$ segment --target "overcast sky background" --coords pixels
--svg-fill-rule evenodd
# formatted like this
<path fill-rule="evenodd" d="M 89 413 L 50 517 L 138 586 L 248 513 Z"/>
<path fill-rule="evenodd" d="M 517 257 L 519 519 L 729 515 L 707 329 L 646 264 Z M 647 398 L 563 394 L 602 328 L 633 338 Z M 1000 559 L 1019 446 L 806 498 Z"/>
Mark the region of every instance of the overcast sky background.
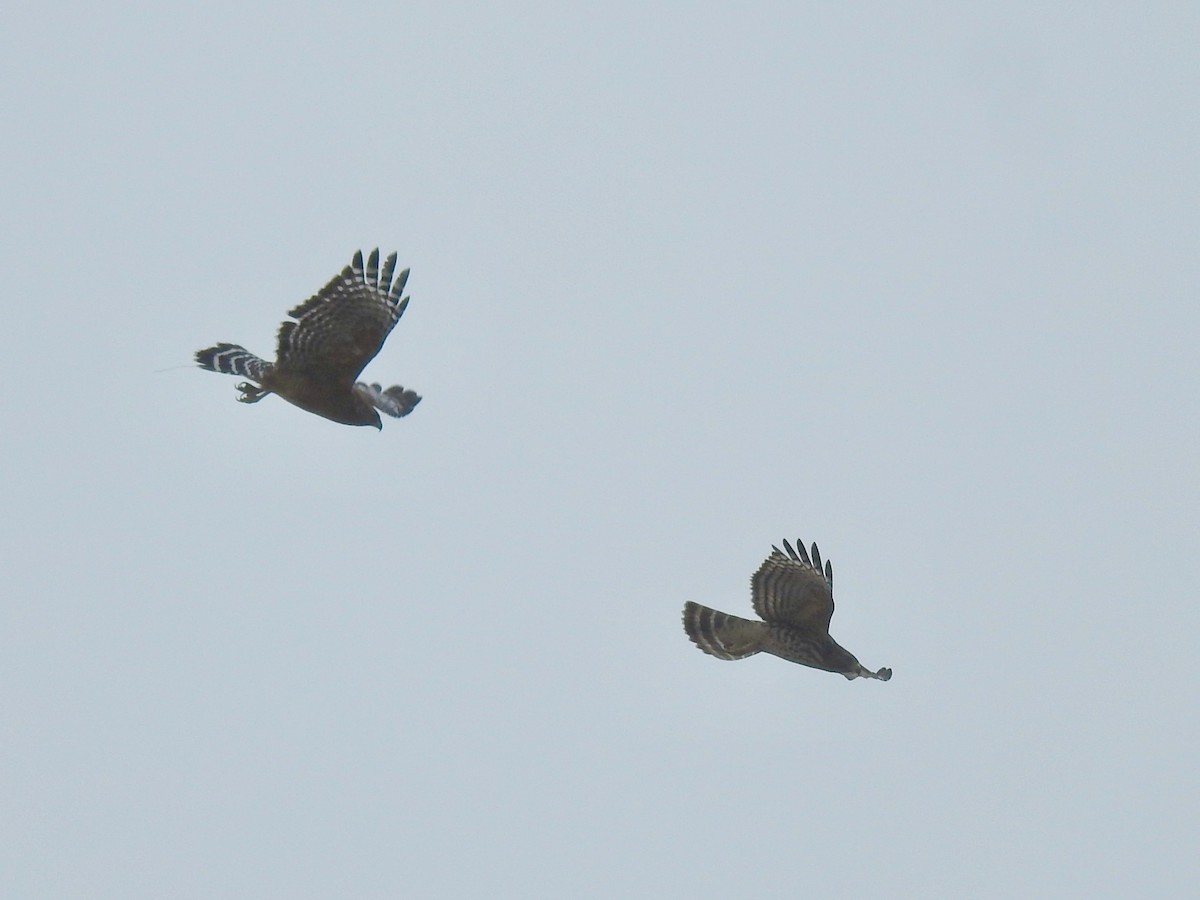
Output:
<path fill-rule="evenodd" d="M 5 338 L 0 635 L 0 895 L 7 897 L 523 897 L 1176 896 L 1197 882 L 1200 433 L 1200 131 L 1196 4 L 985 4 L 702 4 L 607 1 L 601 4 L 86 4 L 19 5 L 6 13 L 0 87 Z M 363 249 L 377 246 L 412 268 L 408 313 L 366 375 L 425 395 L 414 415 L 377 431 L 335 425 L 274 399 L 238 405 L 234 380 L 190 367 L 193 350 L 228 339 L 270 357 L 279 321 Z M 892 666 L 892 682 L 853 681 L 764 657 L 726 664 L 697 652 L 679 625 L 685 599 L 748 615 L 750 574 L 783 537 L 817 541 L 839 576 L 833 634 L 869 667 Z"/>

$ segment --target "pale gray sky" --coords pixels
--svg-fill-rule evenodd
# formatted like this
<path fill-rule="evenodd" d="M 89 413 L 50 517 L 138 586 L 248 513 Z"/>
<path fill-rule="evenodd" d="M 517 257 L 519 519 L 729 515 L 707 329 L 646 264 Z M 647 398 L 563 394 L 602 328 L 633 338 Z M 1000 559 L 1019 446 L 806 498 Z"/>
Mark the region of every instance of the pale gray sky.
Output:
<path fill-rule="evenodd" d="M 996 3 L 707 5 L 609 0 L 602 4 L 40 4 L 9 10 L 0 40 L 6 333 L 0 651 L 0 895 L 7 897 L 1174 897 L 1196 883 L 1200 488 L 1200 175 L 1200 10 L 1194 5 Z M 281 317 L 363 249 L 379 246 L 412 268 L 409 312 L 366 375 L 420 390 L 424 404 L 381 432 L 337 426 L 275 400 L 239 406 L 233 380 L 188 367 L 194 349 L 229 339 L 269 356 Z M 895 669 L 891 683 L 854 682 L 766 657 L 724 664 L 692 648 L 678 622 L 685 599 L 748 614 L 750 573 L 781 538 L 816 540 L 839 573 L 833 633 L 868 666 Z"/>

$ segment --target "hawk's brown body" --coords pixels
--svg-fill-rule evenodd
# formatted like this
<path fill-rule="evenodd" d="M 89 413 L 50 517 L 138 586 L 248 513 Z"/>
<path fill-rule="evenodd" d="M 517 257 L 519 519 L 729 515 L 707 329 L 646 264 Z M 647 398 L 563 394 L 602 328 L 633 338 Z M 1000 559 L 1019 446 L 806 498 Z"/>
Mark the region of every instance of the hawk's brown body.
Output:
<path fill-rule="evenodd" d="M 356 252 L 352 263 L 315 295 L 289 312 L 294 321 L 284 321 L 279 330 L 275 363 L 265 361 L 238 345 L 223 342 L 195 353 L 196 363 L 208 370 L 247 377 L 258 384 L 239 383 L 240 402 L 253 403 L 272 393 L 303 409 L 336 422 L 348 425 L 382 427 L 378 410 L 396 418 L 408 415 L 421 399 L 416 393 L 396 385 L 383 390 L 380 385 L 356 382 L 358 375 L 379 350 L 406 308 L 409 298 L 401 297 L 409 273 L 406 268 L 392 282 L 397 256 L 391 253 L 380 273 L 378 248 L 371 253 L 365 269 L 361 252 Z"/>
<path fill-rule="evenodd" d="M 683 623 L 688 636 L 701 650 L 720 659 L 733 660 L 763 652 L 807 666 L 841 674 L 850 679 L 862 677 L 888 681 L 893 673 L 887 667 L 874 672 L 862 666 L 854 656 L 834 641 L 828 631 L 833 609 L 831 564 L 826 561 L 823 572 L 818 547 L 813 543 L 811 559 L 800 541 L 795 549 L 785 540 L 786 555 L 776 547 L 751 579 L 753 608 L 763 621 L 744 619 L 692 602 L 684 604 Z"/>

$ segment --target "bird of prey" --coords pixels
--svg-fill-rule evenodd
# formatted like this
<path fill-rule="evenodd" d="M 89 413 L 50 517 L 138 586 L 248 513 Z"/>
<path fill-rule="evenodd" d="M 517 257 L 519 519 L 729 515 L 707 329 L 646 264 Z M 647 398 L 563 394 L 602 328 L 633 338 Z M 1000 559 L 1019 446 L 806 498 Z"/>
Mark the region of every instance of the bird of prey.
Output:
<path fill-rule="evenodd" d="M 892 675 L 891 668 L 882 668 L 875 672 L 865 668 L 854 656 L 835 642 L 829 633 L 829 624 L 834 608 L 832 593 L 833 571 L 827 560 L 822 573 L 822 561 L 816 543 L 812 545 L 811 559 L 802 542 L 797 541 L 795 549 L 785 540 L 786 553 L 773 546 L 771 553 L 751 579 L 753 608 L 763 621 L 743 619 L 693 602 L 686 602 L 683 613 L 683 625 L 688 636 L 704 653 L 726 660 L 735 660 L 763 652 L 807 666 L 841 674 L 850 680 L 860 677 L 888 681 Z"/>
<path fill-rule="evenodd" d="M 195 361 L 204 369 L 248 378 L 257 383 L 243 382 L 237 385 L 240 402 L 253 403 L 272 393 L 305 410 L 342 424 L 382 428 L 379 411 L 396 418 L 409 414 L 422 397 L 397 385 L 382 390 L 380 384 L 357 382 L 358 375 L 379 350 L 408 305 L 409 297 L 401 296 L 409 274 L 406 268 L 392 282 L 397 256 L 391 253 L 379 271 L 379 250 L 372 250 L 364 270 L 362 251 L 354 254 L 353 261 L 311 298 L 292 309 L 278 331 L 276 360 L 272 363 L 257 357 L 238 344 L 220 343 L 195 353 Z"/>

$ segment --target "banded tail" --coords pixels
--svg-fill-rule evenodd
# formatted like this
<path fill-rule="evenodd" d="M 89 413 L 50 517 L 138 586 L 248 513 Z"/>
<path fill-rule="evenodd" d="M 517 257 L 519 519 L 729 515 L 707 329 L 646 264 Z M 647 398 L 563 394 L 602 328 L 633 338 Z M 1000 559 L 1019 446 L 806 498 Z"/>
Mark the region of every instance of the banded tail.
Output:
<path fill-rule="evenodd" d="M 239 345 L 227 343 L 220 343 L 214 346 L 195 352 L 195 360 L 199 366 L 210 371 L 247 377 L 261 384 L 264 376 L 272 369 L 272 364 L 254 355 Z"/>
<path fill-rule="evenodd" d="M 769 632 L 769 626 L 763 622 L 744 619 L 689 601 L 685 605 L 683 613 L 683 624 L 688 637 L 705 653 L 724 660 L 736 660 L 756 654 L 763 649 L 763 643 Z"/>

